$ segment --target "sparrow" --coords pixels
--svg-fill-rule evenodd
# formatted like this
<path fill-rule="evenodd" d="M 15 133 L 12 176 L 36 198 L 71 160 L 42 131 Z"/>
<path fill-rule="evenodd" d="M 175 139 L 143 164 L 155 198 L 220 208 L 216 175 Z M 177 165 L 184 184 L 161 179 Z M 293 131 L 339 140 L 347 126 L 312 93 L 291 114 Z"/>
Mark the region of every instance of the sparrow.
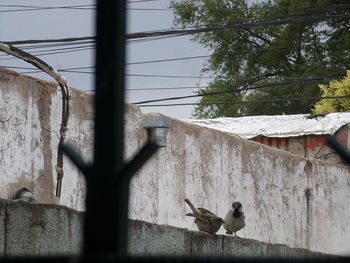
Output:
<path fill-rule="evenodd" d="M 189 199 L 185 199 L 184 201 L 189 205 L 192 211 L 192 213 L 187 213 L 186 216 L 196 217 L 195 218 L 194 223 L 196 224 L 199 230 L 210 234 L 214 234 L 220 229 L 221 225 L 225 222 L 222 218 L 215 215 L 215 214 L 208 210 L 204 208 L 195 208 Z"/>
<path fill-rule="evenodd" d="M 222 226 L 227 230 L 226 234 L 231 234 L 232 236 L 233 232 L 235 236 L 237 236 L 236 232 L 245 227 L 245 218 L 244 213 L 242 210 L 242 204 L 239 202 L 232 202 L 232 207 L 228 212 L 225 218 L 225 222 Z"/>
<path fill-rule="evenodd" d="M 13 196 L 12 200 L 20 200 L 25 201 L 30 203 L 34 203 L 38 202 L 38 199 L 36 195 L 31 192 L 31 191 L 26 188 L 21 188 L 21 189 L 17 191 L 15 195 Z"/>

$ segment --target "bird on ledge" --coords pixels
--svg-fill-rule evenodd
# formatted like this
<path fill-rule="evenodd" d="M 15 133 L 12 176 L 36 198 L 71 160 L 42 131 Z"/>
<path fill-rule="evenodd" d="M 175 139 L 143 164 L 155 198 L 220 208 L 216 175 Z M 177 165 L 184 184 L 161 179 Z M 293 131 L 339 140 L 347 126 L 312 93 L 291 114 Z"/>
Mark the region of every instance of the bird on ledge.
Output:
<path fill-rule="evenodd" d="M 215 214 L 208 210 L 204 208 L 195 208 L 189 199 L 185 199 L 184 201 L 189 205 L 192 211 L 192 213 L 187 213 L 186 216 L 196 217 L 195 218 L 194 223 L 196 224 L 199 230 L 210 234 L 214 234 L 220 229 L 221 225 L 225 222 L 222 218 L 215 215 Z"/>

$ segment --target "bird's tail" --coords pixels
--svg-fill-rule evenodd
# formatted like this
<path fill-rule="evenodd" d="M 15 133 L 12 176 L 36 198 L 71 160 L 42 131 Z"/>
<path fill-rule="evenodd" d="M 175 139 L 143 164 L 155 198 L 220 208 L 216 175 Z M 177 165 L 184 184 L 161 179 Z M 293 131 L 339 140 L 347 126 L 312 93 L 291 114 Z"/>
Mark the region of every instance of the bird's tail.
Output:
<path fill-rule="evenodd" d="M 197 210 L 193 205 L 189 199 L 185 199 L 184 201 L 189 205 L 194 214 L 198 214 L 198 211 Z"/>

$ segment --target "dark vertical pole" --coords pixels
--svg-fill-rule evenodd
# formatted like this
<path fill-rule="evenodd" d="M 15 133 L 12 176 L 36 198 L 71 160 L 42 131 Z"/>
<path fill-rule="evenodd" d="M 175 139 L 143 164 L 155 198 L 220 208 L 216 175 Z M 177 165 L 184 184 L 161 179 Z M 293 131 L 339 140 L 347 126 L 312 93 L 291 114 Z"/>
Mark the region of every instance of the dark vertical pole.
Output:
<path fill-rule="evenodd" d="M 117 1 L 96 1 L 97 7 L 96 30 L 96 74 L 95 85 L 96 89 L 95 106 L 95 137 L 94 164 L 87 179 L 88 187 L 86 201 L 86 210 L 84 254 L 88 256 L 108 257 L 116 255 L 122 257 L 126 255 L 127 230 L 127 203 L 128 185 L 123 185 L 123 180 L 116 177 L 116 171 L 121 169 L 123 163 L 124 95 L 124 84 L 126 9 L 126 0 Z"/>

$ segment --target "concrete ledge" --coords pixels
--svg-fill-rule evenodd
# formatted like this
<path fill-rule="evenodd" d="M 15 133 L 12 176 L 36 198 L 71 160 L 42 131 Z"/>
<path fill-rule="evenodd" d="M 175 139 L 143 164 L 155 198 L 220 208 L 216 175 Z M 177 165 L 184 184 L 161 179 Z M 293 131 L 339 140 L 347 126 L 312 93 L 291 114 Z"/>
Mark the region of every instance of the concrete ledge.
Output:
<path fill-rule="evenodd" d="M 76 255 L 81 251 L 83 218 L 83 213 L 75 211 L 66 207 L 48 204 L 31 204 L 21 201 L 16 201 L 0 200 L 0 205 L 1 211 L 0 215 L 3 220 L 0 223 L 0 251 L 2 255 L 49 255 L 53 254 L 66 255 Z"/>
<path fill-rule="evenodd" d="M 0 200 L 0 255 L 76 255 L 80 254 L 83 237 L 83 213 L 62 206 L 47 204 L 31 204 L 21 201 Z M 279 244 L 271 244 L 254 240 L 222 235 L 213 235 L 165 225 L 159 225 L 137 220 L 129 220 L 129 254 L 134 256 L 149 255 L 153 256 L 162 255 L 192 255 L 203 256 L 208 255 L 233 256 L 308 257 L 333 257 L 333 256 L 301 249 L 295 249 Z"/>
<path fill-rule="evenodd" d="M 190 231 L 186 229 L 163 225 L 152 224 L 144 221 L 136 220 L 130 220 L 129 225 L 129 253 L 134 256 L 149 255 L 153 256 L 162 255 L 181 255 L 212 256 L 226 256 L 249 257 L 253 256 L 272 257 L 281 257 L 294 258 L 301 257 L 305 258 L 334 257 L 334 255 L 329 255 L 304 249 L 292 248 L 282 244 L 272 244 L 255 240 L 223 235 L 212 235 L 195 231 Z"/>

